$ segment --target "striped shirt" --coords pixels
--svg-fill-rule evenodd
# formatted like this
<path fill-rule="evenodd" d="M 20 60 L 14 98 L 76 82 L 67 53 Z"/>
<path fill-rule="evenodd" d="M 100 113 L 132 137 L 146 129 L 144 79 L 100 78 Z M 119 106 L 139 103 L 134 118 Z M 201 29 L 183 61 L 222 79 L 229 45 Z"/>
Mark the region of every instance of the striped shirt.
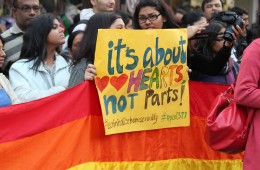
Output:
<path fill-rule="evenodd" d="M 6 56 L 5 61 L 2 68 L 5 74 L 8 74 L 11 64 L 19 59 L 20 54 L 23 42 L 23 38 L 24 32 L 18 27 L 16 23 L 12 25 L 12 27 L 1 34 L 5 42 L 4 48 L 5 50 Z"/>

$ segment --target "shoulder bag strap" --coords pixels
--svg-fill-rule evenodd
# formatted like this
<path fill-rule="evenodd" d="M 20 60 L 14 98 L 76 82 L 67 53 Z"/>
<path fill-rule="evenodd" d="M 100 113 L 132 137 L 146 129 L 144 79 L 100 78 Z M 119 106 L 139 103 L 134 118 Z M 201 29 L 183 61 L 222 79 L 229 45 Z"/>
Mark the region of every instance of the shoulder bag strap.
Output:
<path fill-rule="evenodd" d="M 248 117 L 247 118 L 246 123 L 244 127 L 244 129 L 241 136 L 243 138 L 247 136 L 245 135 L 247 135 L 250 124 L 252 121 L 254 114 L 255 109 L 251 108 L 247 108 Z"/>

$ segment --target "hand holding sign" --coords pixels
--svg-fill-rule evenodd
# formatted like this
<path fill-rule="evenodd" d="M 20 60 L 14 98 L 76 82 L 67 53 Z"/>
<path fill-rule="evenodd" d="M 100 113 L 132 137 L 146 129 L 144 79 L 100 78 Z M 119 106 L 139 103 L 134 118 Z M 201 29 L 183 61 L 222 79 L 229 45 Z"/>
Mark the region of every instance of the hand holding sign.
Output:
<path fill-rule="evenodd" d="M 85 69 L 84 79 L 87 80 L 94 80 L 94 78 L 96 75 L 96 67 L 92 64 L 88 64 L 87 67 L 86 71 Z"/>

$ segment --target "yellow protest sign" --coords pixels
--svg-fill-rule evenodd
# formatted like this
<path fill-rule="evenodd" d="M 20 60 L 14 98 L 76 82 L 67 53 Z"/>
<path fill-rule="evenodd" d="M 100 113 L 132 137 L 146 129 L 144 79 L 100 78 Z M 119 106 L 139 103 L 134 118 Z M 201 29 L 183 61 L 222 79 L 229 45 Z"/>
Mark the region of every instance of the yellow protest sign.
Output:
<path fill-rule="evenodd" d="M 97 69 L 97 74 L 95 81 L 98 90 L 106 134 L 112 134 L 126 132 L 156 129 L 174 127 L 189 126 L 190 122 L 189 94 L 188 79 L 188 74 L 186 70 L 187 56 L 187 29 L 181 29 L 145 30 L 124 30 L 100 29 L 98 34 L 95 57 L 95 65 Z"/>

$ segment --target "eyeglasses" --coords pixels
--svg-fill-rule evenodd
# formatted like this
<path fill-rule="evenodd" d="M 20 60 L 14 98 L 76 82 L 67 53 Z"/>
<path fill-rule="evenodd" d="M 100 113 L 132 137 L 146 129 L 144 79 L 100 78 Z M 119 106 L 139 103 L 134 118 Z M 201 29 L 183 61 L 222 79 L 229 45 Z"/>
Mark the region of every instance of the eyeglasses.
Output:
<path fill-rule="evenodd" d="M 215 40 L 220 42 L 223 41 L 224 41 L 224 36 L 223 38 L 224 32 L 220 32 L 216 34 L 221 36 L 220 37 L 216 37 L 216 39 Z"/>
<path fill-rule="evenodd" d="M 162 14 L 150 14 L 146 17 L 147 16 L 140 16 L 138 19 L 140 23 L 145 23 L 148 19 L 150 21 L 154 21 L 158 19 L 158 17 Z"/>
<path fill-rule="evenodd" d="M 34 7 L 27 6 L 24 6 L 20 7 L 15 7 L 18 9 L 26 13 L 32 12 L 30 11 L 33 10 L 35 12 L 39 12 L 42 8 L 39 6 L 32 6 Z"/>
<path fill-rule="evenodd" d="M 220 42 L 225 40 L 224 39 L 223 37 L 221 38 L 216 38 L 216 41 Z"/>

